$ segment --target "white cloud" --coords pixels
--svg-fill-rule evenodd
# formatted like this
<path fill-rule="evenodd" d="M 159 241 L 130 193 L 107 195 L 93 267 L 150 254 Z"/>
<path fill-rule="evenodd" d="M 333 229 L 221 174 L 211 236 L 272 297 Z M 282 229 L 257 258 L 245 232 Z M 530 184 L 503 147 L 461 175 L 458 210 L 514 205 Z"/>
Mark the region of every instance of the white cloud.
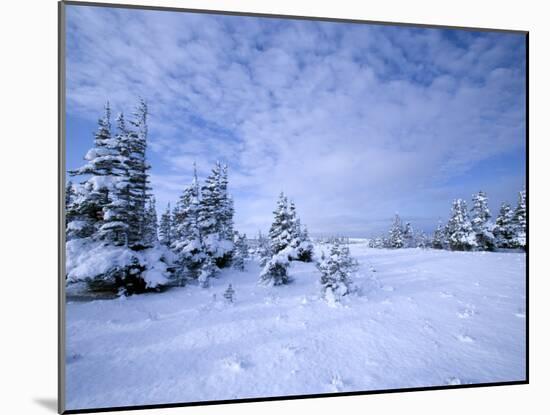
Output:
<path fill-rule="evenodd" d="M 153 166 L 155 190 L 161 203 L 176 199 L 180 188 L 190 179 L 192 161 L 196 161 L 203 176 L 217 158 L 229 163 L 239 227 L 248 232 L 267 227 L 276 196 L 282 189 L 295 199 L 304 221 L 316 232 L 348 232 L 367 233 L 380 228 L 382 219 L 397 210 L 406 215 L 425 204 L 425 216 L 432 219 L 442 214 L 436 189 L 458 190 L 444 183 L 465 173 L 484 160 L 524 149 L 524 67 L 521 38 L 517 35 L 477 34 L 436 30 L 251 18 L 69 6 L 68 79 L 68 113 L 95 119 L 106 98 L 118 108 L 130 108 L 139 94 L 149 101 L 151 112 L 151 148 L 158 163 Z M 514 171 L 507 194 L 514 194 L 521 172 Z M 494 179 L 482 176 L 474 185 L 489 188 Z"/>

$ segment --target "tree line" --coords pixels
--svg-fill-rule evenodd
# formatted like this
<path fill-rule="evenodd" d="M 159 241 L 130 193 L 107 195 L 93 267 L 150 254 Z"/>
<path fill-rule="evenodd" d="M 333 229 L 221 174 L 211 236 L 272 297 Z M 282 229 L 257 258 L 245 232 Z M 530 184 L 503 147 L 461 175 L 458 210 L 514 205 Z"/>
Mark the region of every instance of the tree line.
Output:
<path fill-rule="evenodd" d="M 499 213 L 494 222 L 491 221 L 492 216 L 488 206 L 488 198 L 485 192 L 481 191 L 473 195 L 471 210 L 464 199 L 457 199 L 453 201 L 449 221 L 444 225 L 440 222 L 430 238 L 423 231 L 416 232 L 408 221 L 404 225 L 398 214 L 396 214 L 387 236 L 381 236 L 371 239 L 369 243 L 372 248 L 394 248 L 427 247 L 457 251 L 493 251 L 497 249 L 527 249 L 526 244 L 527 215 L 526 206 L 526 192 L 524 190 L 519 192 L 517 204 L 514 209 L 508 202 L 502 203 Z"/>

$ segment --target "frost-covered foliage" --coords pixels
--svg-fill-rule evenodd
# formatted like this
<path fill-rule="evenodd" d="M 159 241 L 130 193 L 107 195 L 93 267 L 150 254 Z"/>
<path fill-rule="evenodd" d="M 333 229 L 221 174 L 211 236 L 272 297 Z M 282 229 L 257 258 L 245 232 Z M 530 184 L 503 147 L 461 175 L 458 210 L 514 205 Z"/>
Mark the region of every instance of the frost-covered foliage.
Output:
<path fill-rule="evenodd" d="M 403 229 L 402 222 L 400 216 L 396 214 L 389 232 L 388 244 L 387 247 L 390 248 L 402 248 L 404 245 Z"/>
<path fill-rule="evenodd" d="M 294 250 L 288 247 L 278 253 L 274 254 L 266 263 L 260 275 L 260 283 L 266 285 L 275 286 L 287 284 L 291 282 L 291 278 L 288 274 L 290 263 L 289 257 L 291 257 Z"/>
<path fill-rule="evenodd" d="M 297 214 L 294 202 L 289 202 L 287 197 L 281 192 L 274 213 L 274 219 L 269 232 L 270 249 L 271 253 L 275 255 L 284 250 L 290 253 L 289 259 L 305 262 L 311 262 L 313 257 L 313 245 L 311 241 L 306 227 L 302 227 L 301 222 Z"/>
<path fill-rule="evenodd" d="M 519 192 L 518 203 L 516 208 L 514 212 L 513 219 L 515 229 L 514 242 L 514 246 L 520 248 L 526 249 L 526 245 L 527 241 L 526 239 L 527 225 L 527 214 L 526 195 L 526 191 L 524 190 Z"/>
<path fill-rule="evenodd" d="M 487 195 L 481 191 L 473 195 L 472 200 L 472 207 L 470 212 L 471 218 L 472 230 L 474 231 L 476 239 L 477 249 L 490 251 L 495 248 L 495 239 L 492 230 L 493 226 L 490 222 L 491 215 L 488 206 L 488 200 Z"/>
<path fill-rule="evenodd" d="M 448 246 L 447 234 L 446 230 L 442 225 L 440 221 L 434 233 L 431 243 L 431 247 L 435 249 L 446 249 Z"/>
<path fill-rule="evenodd" d="M 239 270 L 244 271 L 245 267 L 245 263 L 249 256 L 249 249 L 247 241 L 246 234 L 241 235 L 235 231 L 234 240 L 234 245 L 235 247 L 233 255 L 232 262 L 233 267 Z"/>
<path fill-rule="evenodd" d="M 469 251 L 477 247 L 476 235 L 472 228 L 468 212 L 467 206 L 465 201 L 461 199 L 457 199 L 453 201 L 453 205 L 451 211 L 451 215 L 446 228 L 447 238 L 451 250 L 464 251 Z"/>
<path fill-rule="evenodd" d="M 413 248 L 416 247 L 416 237 L 415 232 L 410 222 L 407 222 L 404 227 L 403 230 L 403 247 L 409 248 Z"/>
<path fill-rule="evenodd" d="M 151 197 L 148 202 L 145 214 L 144 228 L 143 237 L 143 246 L 147 247 L 151 247 L 155 246 L 158 242 L 158 224 L 156 208 L 156 202 L 154 197 Z"/>
<path fill-rule="evenodd" d="M 350 293 L 352 289 L 352 274 L 357 270 L 357 261 L 351 257 L 348 245 L 337 239 L 330 247 L 328 255 L 323 254 L 317 266 L 321 274 L 320 283 L 322 287 L 322 293 L 326 300 L 330 302 L 338 301 L 339 298 Z"/>
<path fill-rule="evenodd" d="M 257 243 L 256 248 L 254 252 L 255 256 L 259 259 L 260 266 L 264 267 L 268 260 L 271 258 L 272 254 L 270 243 L 268 238 L 263 235 L 261 231 L 259 231 L 256 243 Z"/>
<path fill-rule="evenodd" d="M 218 161 L 212 170 L 211 174 L 206 178 L 204 184 L 201 189 L 201 194 L 198 213 L 198 224 L 205 252 L 209 256 L 214 258 L 218 267 L 222 268 L 230 265 L 234 248 L 233 241 L 233 202 L 227 191 L 228 180 L 227 171 L 227 166 L 223 166 Z"/>
<path fill-rule="evenodd" d="M 502 203 L 499 213 L 496 219 L 493 231 L 495 237 L 496 243 L 499 248 L 515 248 L 516 246 L 515 240 L 516 236 L 516 228 L 514 222 L 514 213 L 511 207 L 508 203 Z"/>
<path fill-rule="evenodd" d="M 98 243 L 89 238 L 81 238 L 68 241 L 66 247 L 66 260 L 67 284 L 83 281 L 86 282 L 89 290 L 96 291 L 131 294 L 143 292 L 164 285 L 168 282 L 169 275 L 168 268 L 173 258 L 172 252 L 163 247 L 158 246 L 150 249 L 137 251 L 131 249 L 126 246 L 114 246 Z"/>
<path fill-rule="evenodd" d="M 167 268 L 170 264 L 172 255 L 156 248 L 156 213 L 153 205 L 147 208 L 146 204 L 150 197 L 148 166 L 146 159 L 147 137 L 147 105 L 141 99 L 128 127 L 122 114 L 117 117 L 116 134 L 112 132 L 110 106 L 106 105 L 103 117 L 98 120 L 98 128 L 94 138 L 94 146 L 85 155 L 85 165 L 68 173 L 73 176 L 82 176 L 86 179 L 67 194 L 67 223 L 66 227 L 67 243 L 67 282 L 85 281 L 91 290 L 117 290 L 127 293 L 141 292 L 164 284 L 168 275 Z"/>
<path fill-rule="evenodd" d="M 230 266 L 235 253 L 233 222 L 234 211 L 232 198 L 228 193 L 228 167 L 217 162 L 212 170 L 211 174 L 205 179 L 204 185 L 200 186 L 195 168 L 191 184 L 185 188 L 176 205 L 171 217 L 171 247 L 177 255 L 176 268 L 176 277 L 181 283 L 189 279 L 198 279 L 200 284 L 205 287 L 209 285 L 207 280 L 215 275 L 219 269 Z M 166 213 L 166 224 L 164 228 L 168 229 L 169 213 Z"/>
<path fill-rule="evenodd" d="M 170 203 L 168 203 L 166 210 L 161 216 L 159 228 L 159 242 L 163 245 L 167 247 L 171 246 L 173 240 L 172 219 L 172 213 L 170 207 Z"/>

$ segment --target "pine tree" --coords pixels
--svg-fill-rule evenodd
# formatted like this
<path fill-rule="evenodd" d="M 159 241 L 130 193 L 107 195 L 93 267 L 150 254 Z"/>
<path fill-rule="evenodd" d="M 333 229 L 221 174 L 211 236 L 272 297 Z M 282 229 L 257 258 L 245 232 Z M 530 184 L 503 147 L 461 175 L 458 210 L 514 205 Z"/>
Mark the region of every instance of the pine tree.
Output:
<path fill-rule="evenodd" d="M 219 272 L 219 268 L 217 266 L 214 257 L 209 256 L 204 259 L 201 265 L 199 274 L 198 281 L 202 288 L 206 288 L 210 286 L 210 279 L 215 278 Z"/>
<path fill-rule="evenodd" d="M 515 230 L 514 242 L 514 246 L 526 250 L 527 232 L 527 216 L 526 195 L 526 191 L 524 190 L 519 192 L 518 203 L 513 215 L 513 223 Z"/>
<path fill-rule="evenodd" d="M 314 250 L 314 246 L 309 236 L 308 230 L 306 226 L 302 228 L 304 229 L 299 232 L 299 243 L 297 247 L 297 260 L 304 262 L 311 262 L 313 259 Z"/>
<path fill-rule="evenodd" d="M 389 233 L 388 248 L 401 248 L 404 246 L 403 229 L 401 220 L 398 214 L 396 214 Z"/>
<path fill-rule="evenodd" d="M 244 271 L 245 267 L 245 263 L 249 256 L 249 249 L 247 241 L 246 234 L 240 235 L 235 230 L 234 241 L 235 248 L 233 256 L 232 266 L 239 270 Z"/>
<path fill-rule="evenodd" d="M 127 139 L 128 130 L 122 113 L 117 116 L 117 133 L 113 139 L 111 139 L 109 147 L 112 153 L 112 163 L 110 171 L 113 177 L 113 185 L 110 189 L 107 200 L 107 204 L 103 208 L 103 222 L 99 228 L 97 235 L 103 240 L 108 241 L 117 246 L 124 246 L 128 244 L 128 237 L 129 227 L 128 222 L 129 212 L 132 207 L 130 203 L 128 166 L 130 161 L 130 152 Z"/>
<path fill-rule="evenodd" d="M 408 223 L 407 221 L 403 230 L 403 246 L 407 248 L 412 248 L 416 247 L 416 244 L 414 231 L 412 226 L 409 221 Z"/>
<path fill-rule="evenodd" d="M 230 264 L 234 246 L 232 241 L 233 229 L 233 203 L 227 192 L 227 167 L 217 162 L 211 173 L 206 179 L 201 191 L 202 197 L 200 201 L 200 206 L 198 218 L 199 226 L 206 252 L 210 256 L 215 258 L 217 266 L 222 268 Z"/>
<path fill-rule="evenodd" d="M 357 262 L 350 256 L 349 246 L 336 239 L 330 248 L 328 256 L 323 255 L 317 266 L 321 274 L 320 282 L 322 287 L 323 295 L 329 302 L 338 301 L 339 298 L 350 293 L 352 284 L 351 277 L 357 268 Z"/>
<path fill-rule="evenodd" d="M 447 237 L 449 244 L 450 250 L 469 251 L 473 249 L 477 246 L 476 237 L 471 224 L 468 214 L 467 206 L 465 201 L 461 199 L 457 199 L 453 201 L 453 206 L 451 212 L 451 216 L 447 225 Z"/>
<path fill-rule="evenodd" d="M 171 246 L 178 256 L 177 264 L 178 266 L 177 277 L 182 281 L 187 271 L 189 271 L 188 277 L 196 279 L 199 275 L 200 269 L 207 256 L 203 242 L 200 224 L 201 205 L 200 196 L 200 189 L 195 167 L 192 182 L 183 192 L 175 208 L 172 216 L 173 220 L 173 238 Z"/>
<path fill-rule="evenodd" d="M 437 249 L 446 249 L 448 245 L 448 242 L 446 236 L 446 230 L 442 225 L 440 221 L 434 233 L 433 238 L 431 244 L 432 248 Z"/>
<path fill-rule="evenodd" d="M 288 199 L 281 191 L 274 213 L 274 219 L 269 232 L 270 243 L 273 254 L 277 254 L 291 245 L 293 233 L 293 226 L 288 207 Z"/>
<path fill-rule="evenodd" d="M 171 246 L 173 240 L 172 221 L 172 212 L 170 208 L 170 204 L 169 202 L 165 211 L 161 216 L 159 228 L 159 242 L 163 245 L 167 247 Z"/>
<path fill-rule="evenodd" d="M 499 214 L 495 222 L 495 226 L 493 230 L 497 246 L 500 248 L 515 248 L 516 246 L 515 240 L 516 236 L 516 228 L 514 225 L 514 214 L 511 207 L 508 203 L 502 203 Z"/>
<path fill-rule="evenodd" d="M 148 171 L 150 167 L 146 160 L 147 139 L 148 131 L 147 121 L 148 109 L 145 101 L 141 99 L 134 113 L 134 118 L 130 121 L 132 129 L 128 129 L 126 137 L 126 144 L 129 154 L 127 166 L 128 166 L 128 184 L 129 204 L 130 208 L 128 212 L 128 245 L 137 251 L 146 247 L 143 240 L 145 232 L 147 218 L 146 211 L 150 188 Z"/>
<path fill-rule="evenodd" d="M 144 223 L 144 227 L 143 244 L 144 247 L 151 247 L 155 246 L 158 242 L 158 224 L 155 198 L 150 196 L 146 210 L 146 219 Z"/>
<path fill-rule="evenodd" d="M 255 253 L 259 260 L 260 266 L 264 267 L 271 257 L 272 253 L 270 245 L 268 238 L 263 235 L 259 230 L 257 241 L 257 245 Z"/>
<path fill-rule="evenodd" d="M 105 208 L 109 202 L 109 193 L 112 189 L 114 184 L 113 171 L 114 167 L 112 161 L 115 154 L 112 149 L 111 128 L 111 112 L 108 102 L 104 109 L 104 116 L 98 120 L 98 129 L 94 137 L 94 147 L 88 151 L 85 157 L 86 163 L 81 167 L 68 173 L 72 176 L 85 175 L 90 176 L 80 187 L 78 196 L 74 200 L 67 212 L 67 240 L 79 238 L 97 237 L 97 231 L 103 223 Z"/>
<path fill-rule="evenodd" d="M 260 275 L 260 283 L 267 285 L 277 286 L 287 284 L 291 282 L 291 278 L 288 274 L 288 269 L 290 265 L 288 247 L 278 253 L 273 255 L 266 263 Z"/>
<path fill-rule="evenodd" d="M 493 250 L 495 245 L 494 236 L 491 230 L 492 226 L 489 221 L 491 216 L 488 206 L 488 198 L 484 192 L 481 191 L 473 195 L 472 200 L 472 208 L 470 212 L 471 216 L 472 229 L 476 236 L 477 248 L 481 250 Z"/>

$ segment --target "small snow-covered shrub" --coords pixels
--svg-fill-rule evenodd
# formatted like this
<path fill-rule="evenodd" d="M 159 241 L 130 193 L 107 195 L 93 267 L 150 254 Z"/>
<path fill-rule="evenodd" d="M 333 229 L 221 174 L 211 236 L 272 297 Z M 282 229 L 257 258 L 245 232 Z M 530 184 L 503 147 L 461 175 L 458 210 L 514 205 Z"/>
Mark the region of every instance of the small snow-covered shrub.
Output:
<path fill-rule="evenodd" d="M 350 254 L 349 247 L 336 239 L 330 248 L 329 254 L 322 256 L 320 262 L 316 265 L 321 274 L 320 282 L 322 289 L 322 295 L 329 303 L 333 303 L 352 291 L 352 275 L 357 268 L 357 262 Z"/>
<path fill-rule="evenodd" d="M 289 257 L 290 249 L 284 249 L 267 261 L 260 275 L 260 283 L 274 286 L 288 284 L 291 280 L 288 274 L 288 269 L 290 265 Z"/>
<path fill-rule="evenodd" d="M 234 299 L 234 294 L 235 292 L 230 283 L 228 287 L 225 291 L 223 295 L 227 302 L 228 301 L 229 303 L 233 303 Z"/>

